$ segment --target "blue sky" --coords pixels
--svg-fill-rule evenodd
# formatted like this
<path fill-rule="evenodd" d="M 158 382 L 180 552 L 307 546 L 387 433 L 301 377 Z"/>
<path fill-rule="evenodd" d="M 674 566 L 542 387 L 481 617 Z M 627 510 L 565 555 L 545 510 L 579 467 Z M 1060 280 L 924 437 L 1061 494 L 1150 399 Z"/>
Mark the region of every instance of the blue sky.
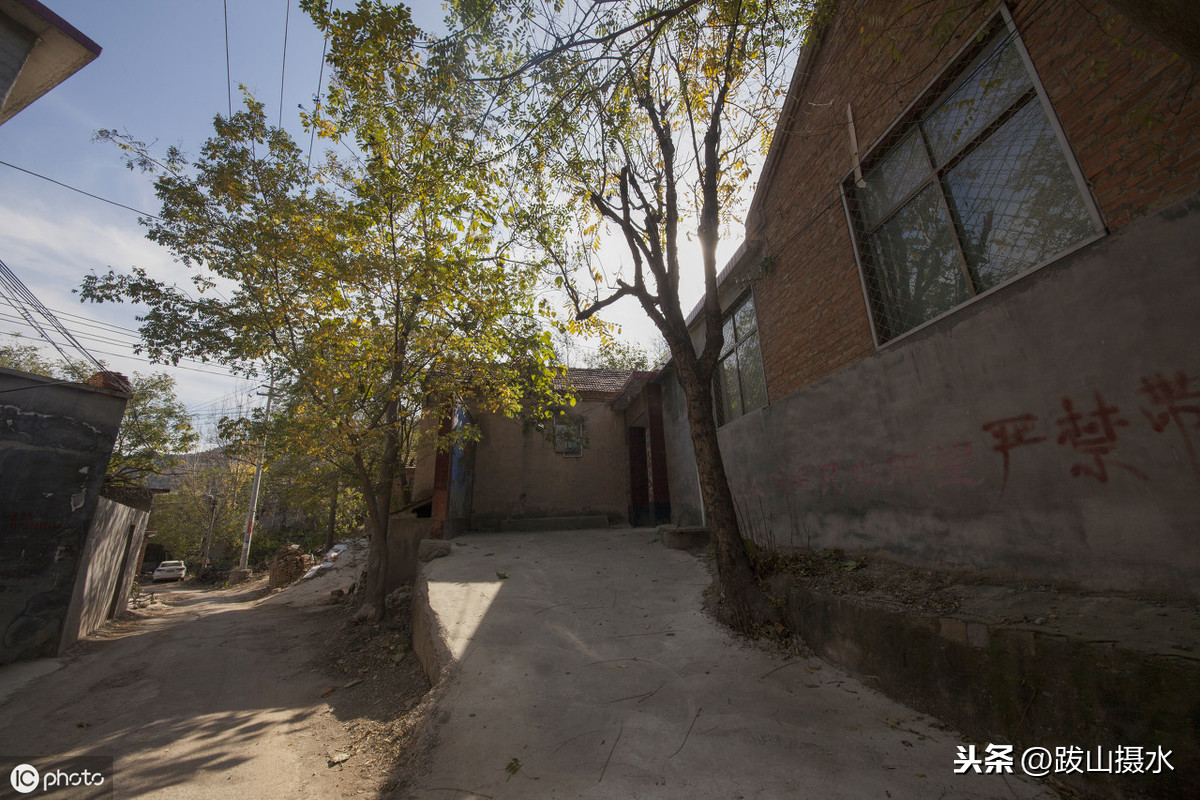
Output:
<path fill-rule="evenodd" d="M 47 6 L 104 48 L 101 56 L 0 127 L 0 160 L 152 214 L 159 210 L 149 177 L 128 170 L 114 145 L 91 142 L 96 129 L 115 128 L 164 148 L 174 144 L 193 154 L 211 133 L 213 116 L 228 112 L 223 0 L 46 0 Z M 162 279 L 186 280 L 186 271 L 158 246 L 146 240 L 136 214 L 84 196 L 0 164 L 0 257 L 52 311 L 98 357 L 125 373 L 165 369 L 177 379 L 182 400 L 204 418 L 217 417 L 231 394 L 257 404 L 253 386 L 222 376 L 220 367 L 190 364 L 191 369 L 171 369 L 128 358 L 136 324 L 133 307 L 85 304 L 71 293 L 88 272 L 143 266 Z M 287 25 L 286 73 L 283 68 L 286 0 L 228 0 L 230 69 L 235 109 L 240 102 L 239 83 L 267 105 L 269 117 L 278 120 L 283 77 L 283 124 L 299 141 L 309 141 L 299 122 L 298 105 L 311 108 L 321 69 L 323 38 L 292 0 Z M 443 14 L 440 3 L 418 3 L 413 12 L 418 24 L 428 29 L 439 27 Z M 14 320 L 15 313 L 0 300 L 0 335 L 15 331 L 34 338 L 34 332 Z M 336 7 L 350 6 L 350 0 L 338 0 Z"/>
<path fill-rule="evenodd" d="M 228 110 L 224 8 L 222 0 L 45 0 L 46 5 L 104 48 L 97 59 L 0 127 L 0 160 L 149 213 L 158 212 L 149 177 L 127 170 L 118 150 L 109 144 L 91 142 L 96 129 L 115 128 L 163 148 L 174 144 L 193 154 L 211 133 L 213 116 Z M 0 164 L 0 257 L 40 298 L 88 348 L 123 373 L 166 369 L 177 379 L 181 399 L 204 419 L 218 416 L 240 396 L 242 402 L 261 403 L 252 386 L 221 376 L 215 366 L 175 370 L 126 358 L 136 324 L 131 306 L 81 305 L 72 292 L 89 272 L 140 266 L 162 279 L 186 281 L 186 271 L 145 237 L 136 215 Z M 235 108 L 240 101 L 239 82 L 266 105 L 269 118 L 278 118 L 283 78 L 283 125 L 301 142 L 309 141 L 299 122 L 298 105 L 310 108 L 318 88 L 323 40 L 294 0 L 228 0 L 230 67 Z M 622 326 L 622 337 L 646 345 L 658 335 L 635 301 L 622 301 L 607 316 Z M 429 31 L 439 29 L 444 14 L 440 3 L 418 2 L 413 8 L 415 22 Z M 16 322 L 7 304 L 0 303 L 0 332 L 34 333 Z M 353 0 L 335 0 L 335 8 L 351 7 Z M 290 2 L 284 72 L 284 30 Z M 700 286 L 684 302 L 695 302 Z M 730 253 L 738 242 L 726 242 Z"/>

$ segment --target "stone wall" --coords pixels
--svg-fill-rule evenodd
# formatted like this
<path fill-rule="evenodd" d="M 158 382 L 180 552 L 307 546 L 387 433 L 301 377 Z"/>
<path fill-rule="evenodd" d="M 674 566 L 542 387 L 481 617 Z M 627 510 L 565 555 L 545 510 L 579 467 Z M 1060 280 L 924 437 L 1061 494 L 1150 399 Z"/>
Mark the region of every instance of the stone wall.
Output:
<path fill-rule="evenodd" d="M 13 370 L 0 369 L 0 512 L 0 583 L 5 588 L 0 597 L 0 663 L 54 654 L 66 630 L 65 623 L 108 462 L 129 395 L 112 390 L 62 382 Z"/>

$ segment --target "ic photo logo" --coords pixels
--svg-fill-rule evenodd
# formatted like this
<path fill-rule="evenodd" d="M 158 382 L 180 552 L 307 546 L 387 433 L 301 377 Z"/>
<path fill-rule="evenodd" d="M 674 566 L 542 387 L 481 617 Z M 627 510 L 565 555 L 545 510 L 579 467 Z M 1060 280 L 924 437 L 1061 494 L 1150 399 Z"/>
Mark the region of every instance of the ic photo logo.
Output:
<path fill-rule="evenodd" d="M 27 794 L 36 790 L 40 784 L 40 776 L 38 770 L 34 767 L 28 764 L 20 764 L 13 768 L 10 774 L 10 781 L 13 788 L 20 793 Z"/>
<path fill-rule="evenodd" d="M 19 762 L 10 771 L 9 780 L 13 789 L 23 795 L 35 794 L 59 796 L 58 792 L 65 792 L 65 797 L 76 797 L 85 796 L 89 798 L 111 797 L 112 782 L 105 779 L 105 774 L 111 776 L 113 759 L 101 757 L 79 757 L 65 759 L 51 768 L 44 767 L 40 770 L 24 759 L 11 759 Z"/>

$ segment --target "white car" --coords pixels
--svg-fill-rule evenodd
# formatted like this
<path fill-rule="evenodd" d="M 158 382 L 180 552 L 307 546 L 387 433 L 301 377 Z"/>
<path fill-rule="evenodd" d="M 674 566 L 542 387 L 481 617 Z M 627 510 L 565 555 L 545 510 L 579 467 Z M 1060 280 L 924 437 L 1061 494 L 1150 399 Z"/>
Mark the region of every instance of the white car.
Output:
<path fill-rule="evenodd" d="M 173 560 L 171 561 L 162 561 L 154 571 L 152 581 L 157 582 L 167 580 L 183 580 L 186 575 L 186 568 L 183 561 Z"/>

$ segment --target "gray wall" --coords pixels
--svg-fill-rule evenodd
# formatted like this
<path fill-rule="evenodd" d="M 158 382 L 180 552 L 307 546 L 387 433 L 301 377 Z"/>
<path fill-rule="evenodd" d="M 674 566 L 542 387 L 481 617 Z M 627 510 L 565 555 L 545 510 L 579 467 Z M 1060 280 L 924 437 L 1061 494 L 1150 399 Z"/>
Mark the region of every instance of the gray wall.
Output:
<path fill-rule="evenodd" d="M 149 513 L 119 503 L 102 496 L 98 502 L 77 575 L 69 611 L 63 625 L 60 648 L 65 648 L 100 627 L 117 612 L 125 607 L 136 568 L 136 560 L 140 553 Z"/>
<path fill-rule="evenodd" d="M 668 366 L 658 380 L 662 383 L 663 397 L 663 417 L 672 523 L 682 526 L 700 526 L 703 522 L 704 516 L 700 500 L 698 479 L 684 396 L 673 366 Z"/>
<path fill-rule="evenodd" d="M 628 514 L 628 455 L 623 413 L 614 410 L 606 400 L 581 399 L 570 410 L 570 416 L 585 419 L 585 437 L 581 455 L 577 457 L 555 453 L 553 435 L 497 414 L 483 413 L 476 418 L 481 434 L 475 450 L 474 479 L 472 503 L 472 528 L 479 530 L 497 530 L 504 520 L 563 516 L 606 515 L 611 523 L 626 522 Z"/>
<path fill-rule="evenodd" d="M 722 448 L 745 534 L 768 546 L 830 548 L 882 553 L 911 563 L 980 570 L 1002 577 L 1079 583 L 1086 587 L 1200 596 L 1200 236 L 1200 196 L 1194 196 L 1047 267 L 852 366 L 721 429 Z M 688 467 L 671 463 L 673 477 Z M 684 500 L 672 484 L 673 502 Z"/>
<path fill-rule="evenodd" d="M 0 663 L 52 654 L 57 651 L 106 468 L 128 397 L 122 393 L 78 384 L 65 384 L 14 370 L 0 369 L 0 636 Z"/>
<path fill-rule="evenodd" d="M 6 17 L 0 17 L 0 107 L 9 94 L 34 44 L 34 40 L 32 32 L 17 24 Z"/>

